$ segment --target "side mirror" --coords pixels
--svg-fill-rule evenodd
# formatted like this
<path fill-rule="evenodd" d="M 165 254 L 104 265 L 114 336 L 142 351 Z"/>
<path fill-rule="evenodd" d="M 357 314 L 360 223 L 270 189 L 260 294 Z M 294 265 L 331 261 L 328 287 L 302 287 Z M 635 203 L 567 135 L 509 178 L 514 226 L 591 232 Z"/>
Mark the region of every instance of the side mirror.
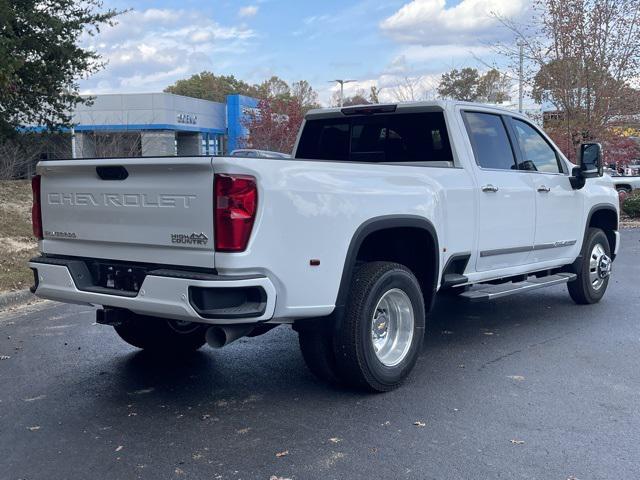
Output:
<path fill-rule="evenodd" d="M 580 145 L 579 163 L 580 173 L 583 178 L 594 178 L 603 176 L 604 170 L 602 147 L 600 143 L 585 143 Z"/>

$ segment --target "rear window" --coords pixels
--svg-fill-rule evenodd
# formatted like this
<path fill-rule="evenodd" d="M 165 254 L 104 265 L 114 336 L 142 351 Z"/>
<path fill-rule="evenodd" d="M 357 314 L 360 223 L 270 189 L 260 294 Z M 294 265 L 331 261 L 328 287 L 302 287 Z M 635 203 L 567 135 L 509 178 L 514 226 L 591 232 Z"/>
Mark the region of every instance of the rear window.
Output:
<path fill-rule="evenodd" d="M 296 154 L 296 158 L 380 163 L 403 162 L 454 162 L 443 112 L 426 112 L 422 113 L 394 114 L 347 117 L 335 119 L 313 119 L 306 122 Z"/>

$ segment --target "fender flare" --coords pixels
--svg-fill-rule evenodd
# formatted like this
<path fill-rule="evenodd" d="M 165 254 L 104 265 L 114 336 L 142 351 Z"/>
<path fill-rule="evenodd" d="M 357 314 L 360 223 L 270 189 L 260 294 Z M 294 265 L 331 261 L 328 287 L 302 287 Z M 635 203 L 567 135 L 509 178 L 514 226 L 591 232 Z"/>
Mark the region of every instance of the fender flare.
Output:
<path fill-rule="evenodd" d="M 349 286 L 351 282 L 356 263 L 357 255 L 365 239 L 371 234 L 378 231 L 396 228 L 416 228 L 426 231 L 430 236 L 434 244 L 433 273 L 433 286 L 432 299 L 435 295 L 439 279 L 440 261 L 440 253 L 437 233 L 435 227 L 430 221 L 423 217 L 412 215 L 387 215 L 369 219 L 358 227 L 353 235 L 348 248 L 343 269 L 335 306 L 335 312 L 341 313 L 344 309 L 349 291 Z M 428 311 L 428 305 L 425 305 L 426 310 Z"/>
<path fill-rule="evenodd" d="M 619 226 L 619 222 L 618 213 L 614 206 L 610 204 L 595 204 L 590 210 L 587 216 L 584 229 L 580 253 L 573 263 L 569 265 L 569 271 L 577 274 L 580 270 L 583 258 L 584 243 L 587 236 L 588 229 L 590 228 L 591 221 L 595 213 L 602 211 L 609 211 L 615 214 L 617 219 L 616 230 Z M 613 251 L 616 245 L 611 245 Z M 615 255 L 611 258 L 615 261 Z M 608 235 L 607 237 L 611 241 Z"/>

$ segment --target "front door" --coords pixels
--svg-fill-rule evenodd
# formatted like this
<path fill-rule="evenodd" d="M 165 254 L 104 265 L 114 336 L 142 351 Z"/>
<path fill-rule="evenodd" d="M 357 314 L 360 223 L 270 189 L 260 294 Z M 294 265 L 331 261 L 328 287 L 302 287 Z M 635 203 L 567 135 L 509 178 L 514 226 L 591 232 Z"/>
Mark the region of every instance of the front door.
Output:
<path fill-rule="evenodd" d="M 478 239 L 478 253 L 475 270 L 482 272 L 523 265 L 530 263 L 535 231 L 535 193 L 531 177 L 517 170 L 516 156 L 508 135 L 505 121 L 501 115 L 483 112 L 468 111 L 463 113 L 464 120 L 469 136 L 478 168 L 475 169 L 477 182 L 477 209 L 479 222 Z"/>
<path fill-rule="evenodd" d="M 534 263 L 570 258 L 578 248 L 577 243 L 582 240 L 577 236 L 585 229 L 582 224 L 583 198 L 582 193 L 572 188 L 569 179 L 569 172 L 565 172 L 558 153 L 549 141 L 531 123 L 513 117 L 510 121 L 518 149 L 518 160 L 519 168 L 527 172 L 533 183 L 536 200 L 536 224 L 533 253 L 530 260 Z"/>

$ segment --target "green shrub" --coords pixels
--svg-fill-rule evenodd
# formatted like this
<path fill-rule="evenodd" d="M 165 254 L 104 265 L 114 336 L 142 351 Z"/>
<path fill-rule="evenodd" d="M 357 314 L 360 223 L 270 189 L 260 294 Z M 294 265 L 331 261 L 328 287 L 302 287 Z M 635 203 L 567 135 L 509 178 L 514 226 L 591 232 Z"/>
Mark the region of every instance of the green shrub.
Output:
<path fill-rule="evenodd" d="M 632 218 L 640 218 L 640 190 L 636 190 L 626 198 L 622 206 L 622 209 L 625 214 Z"/>

